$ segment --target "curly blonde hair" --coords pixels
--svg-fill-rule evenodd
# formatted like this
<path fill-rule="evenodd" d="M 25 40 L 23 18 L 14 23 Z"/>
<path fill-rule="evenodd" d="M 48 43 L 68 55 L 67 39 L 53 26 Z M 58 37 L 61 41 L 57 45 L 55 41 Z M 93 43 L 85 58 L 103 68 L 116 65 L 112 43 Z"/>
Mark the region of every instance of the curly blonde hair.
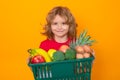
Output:
<path fill-rule="evenodd" d="M 76 38 L 76 29 L 77 25 L 73 16 L 70 11 L 67 7 L 58 6 L 56 7 L 51 10 L 50 11 L 48 14 L 46 18 L 46 22 L 47 22 L 44 28 L 45 32 L 43 34 L 47 36 L 49 40 L 50 39 L 53 39 L 54 38 L 54 34 L 53 34 L 51 29 L 51 25 L 56 15 L 58 15 L 64 18 L 65 18 L 66 22 L 69 26 L 68 37 L 72 39 L 72 40 Z"/>

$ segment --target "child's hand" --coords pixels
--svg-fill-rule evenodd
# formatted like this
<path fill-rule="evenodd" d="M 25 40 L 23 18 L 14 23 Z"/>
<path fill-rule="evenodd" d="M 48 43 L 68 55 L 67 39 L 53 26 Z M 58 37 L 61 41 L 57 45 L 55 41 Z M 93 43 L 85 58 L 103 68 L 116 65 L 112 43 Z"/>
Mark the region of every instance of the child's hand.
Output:
<path fill-rule="evenodd" d="M 28 57 L 27 60 L 27 64 L 30 63 L 31 57 Z"/>
<path fill-rule="evenodd" d="M 91 53 L 95 58 L 95 52 L 92 48 L 92 53 Z"/>
<path fill-rule="evenodd" d="M 28 57 L 27 60 L 27 64 L 29 64 L 31 59 L 31 57 Z M 31 66 L 30 69 L 31 70 L 32 70 Z"/>
<path fill-rule="evenodd" d="M 95 59 L 95 52 L 92 48 L 92 53 L 91 53 L 94 57 Z M 93 66 L 94 61 L 93 59 L 92 64 Z"/>

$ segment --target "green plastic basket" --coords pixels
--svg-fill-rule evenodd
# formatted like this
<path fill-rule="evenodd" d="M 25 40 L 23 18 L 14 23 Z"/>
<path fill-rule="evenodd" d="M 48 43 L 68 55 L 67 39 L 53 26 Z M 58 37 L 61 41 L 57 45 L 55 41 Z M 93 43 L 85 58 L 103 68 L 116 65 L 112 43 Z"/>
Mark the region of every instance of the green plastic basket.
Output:
<path fill-rule="evenodd" d="M 94 58 L 95 57 L 89 57 L 91 58 L 78 59 L 72 60 L 68 60 L 53 62 L 46 63 L 34 64 L 30 64 L 30 63 L 28 64 L 32 69 L 34 77 L 35 80 L 90 80 L 91 76 L 91 72 L 92 62 Z"/>

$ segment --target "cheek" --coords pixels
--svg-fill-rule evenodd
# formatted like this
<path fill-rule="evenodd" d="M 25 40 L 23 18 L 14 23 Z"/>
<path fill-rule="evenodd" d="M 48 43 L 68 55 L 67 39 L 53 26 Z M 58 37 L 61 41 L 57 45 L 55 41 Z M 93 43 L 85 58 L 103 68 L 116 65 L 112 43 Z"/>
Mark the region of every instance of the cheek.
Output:
<path fill-rule="evenodd" d="M 56 29 L 56 27 L 55 26 L 51 26 L 51 30 L 53 33 Z"/>
<path fill-rule="evenodd" d="M 55 27 L 53 26 L 51 26 L 51 29 L 55 29 Z"/>
<path fill-rule="evenodd" d="M 65 26 L 64 29 L 67 31 L 69 31 L 69 26 Z"/>

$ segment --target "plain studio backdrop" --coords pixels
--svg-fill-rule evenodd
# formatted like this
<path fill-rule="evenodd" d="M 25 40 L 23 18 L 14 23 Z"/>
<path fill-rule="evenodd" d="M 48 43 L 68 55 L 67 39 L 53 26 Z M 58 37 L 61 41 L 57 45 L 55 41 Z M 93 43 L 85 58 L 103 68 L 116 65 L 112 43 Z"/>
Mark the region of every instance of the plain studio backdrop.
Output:
<path fill-rule="evenodd" d="M 97 40 L 97 41 L 92 47 L 95 51 L 95 56 L 96 58 L 93 65 L 91 76 L 92 80 L 120 80 L 120 68 L 119 70 L 120 64 L 120 48 L 120 17 L 120 5 L 119 7 L 120 1 L 118 0 L 1 0 L 0 3 L 0 80 L 34 80 L 33 75 L 26 62 L 26 58 L 27 59 L 29 55 L 27 51 L 30 48 L 35 48 L 39 47 L 40 42 L 46 38 L 42 35 L 39 33 L 44 30 L 42 30 L 42 25 L 46 24 L 45 19 L 47 14 L 49 10 L 56 6 L 65 6 L 69 8 L 75 17 L 78 24 L 78 29 L 77 27 L 78 35 L 83 29 L 87 29 L 89 34 L 93 37 L 92 38 Z"/>

